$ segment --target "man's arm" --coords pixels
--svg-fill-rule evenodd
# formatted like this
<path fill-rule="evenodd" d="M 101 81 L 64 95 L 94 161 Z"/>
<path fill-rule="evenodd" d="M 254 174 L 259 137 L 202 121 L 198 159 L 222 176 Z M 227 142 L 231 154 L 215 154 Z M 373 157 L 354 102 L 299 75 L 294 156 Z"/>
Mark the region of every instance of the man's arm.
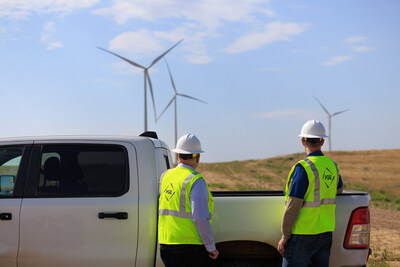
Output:
<path fill-rule="evenodd" d="M 303 203 L 303 199 L 298 198 L 289 196 L 288 199 L 285 212 L 284 212 L 281 230 L 282 232 L 282 237 L 278 244 L 278 250 L 283 256 L 285 246 L 290 237 L 292 228 L 296 221 Z"/>
<path fill-rule="evenodd" d="M 288 239 L 290 238 L 292 228 L 296 221 L 298 216 L 304 200 L 299 198 L 289 196 L 288 199 L 286 209 L 283 218 L 281 231 L 282 229 L 283 238 Z"/>
<path fill-rule="evenodd" d="M 195 224 L 197 231 L 198 231 L 207 251 L 210 252 L 210 256 L 214 259 L 219 255 L 216 249 L 211 225 L 210 220 L 210 215 L 208 207 L 208 192 L 205 180 L 201 178 L 194 182 L 191 189 L 190 198 L 192 213 L 192 220 Z"/>
<path fill-rule="evenodd" d="M 278 244 L 278 251 L 283 255 L 285 248 L 285 246 L 290 237 L 292 228 L 296 221 L 303 203 L 305 194 L 307 190 L 309 183 L 308 179 L 307 174 L 303 166 L 299 164 L 296 167 L 293 173 L 293 177 L 288 198 L 285 211 L 283 218 L 281 232 L 282 230 L 282 237 Z"/>

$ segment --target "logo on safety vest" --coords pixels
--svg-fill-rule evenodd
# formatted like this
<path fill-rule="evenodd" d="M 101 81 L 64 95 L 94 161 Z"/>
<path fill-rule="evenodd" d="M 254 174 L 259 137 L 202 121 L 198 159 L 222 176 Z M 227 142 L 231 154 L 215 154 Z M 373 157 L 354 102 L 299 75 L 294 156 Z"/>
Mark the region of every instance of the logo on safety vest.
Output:
<path fill-rule="evenodd" d="M 335 177 L 331 171 L 327 168 L 325 170 L 322 178 L 328 189 L 331 186 L 335 179 Z"/>
<path fill-rule="evenodd" d="M 164 189 L 165 196 L 168 202 L 170 200 L 175 193 L 174 188 L 171 182 L 170 186 L 169 184 L 165 190 Z"/>

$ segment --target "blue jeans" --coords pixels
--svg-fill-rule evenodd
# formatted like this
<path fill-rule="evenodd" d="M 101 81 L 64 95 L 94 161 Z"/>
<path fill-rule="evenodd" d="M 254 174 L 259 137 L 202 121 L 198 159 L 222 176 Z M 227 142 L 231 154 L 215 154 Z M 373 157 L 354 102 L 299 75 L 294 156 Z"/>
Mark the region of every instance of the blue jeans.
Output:
<path fill-rule="evenodd" d="M 290 237 L 286 246 L 285 251 L 283 257 L 282 267 L 298 267 L 307 266 L 328 267 L 329 265 L 330 250 L 332 245 L 332 232 L 323 233 L 314 235 L 300 235 L 294 234 Z"/>

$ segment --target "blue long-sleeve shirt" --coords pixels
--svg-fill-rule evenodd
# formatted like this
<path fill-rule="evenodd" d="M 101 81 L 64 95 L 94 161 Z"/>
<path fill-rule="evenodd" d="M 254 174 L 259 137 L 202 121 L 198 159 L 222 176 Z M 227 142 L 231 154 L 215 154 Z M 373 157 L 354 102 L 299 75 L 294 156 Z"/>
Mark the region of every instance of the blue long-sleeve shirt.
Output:
<path fill-rule="evenodd" d="M 298 164 L 295 168 L 293 175 L 293 178 L 291 186 L 289 193 L 289 196 L 304 199 L 309 183 L 308 177 L 306 172 L 304 168 L 301 164 Z M 323 152 L 319 150 L 311 153 L 307 155 L 307 157 L 314 156 L 323 156 Z M 343 187 L 343 182 L 341 177 L 339 174 L 339 179 L 337 188 L 339 189 L 339 188 Z"/>
<path fill-rule="evenodd" d="M 193 183 L 190 194 L 190 201 L 192 213 L 192 220 L 194 223 L 207 250 L 208 251 L 215 251 L 216 249 L 211 225 L 210 220 L 208 205 L 208 198 L 209 196 L 207 186 L 205 180 L 200 178 Z M 178 167 L 188 168 L 195 171 L 192 167 L 184 164 L 179 164 Z"/>

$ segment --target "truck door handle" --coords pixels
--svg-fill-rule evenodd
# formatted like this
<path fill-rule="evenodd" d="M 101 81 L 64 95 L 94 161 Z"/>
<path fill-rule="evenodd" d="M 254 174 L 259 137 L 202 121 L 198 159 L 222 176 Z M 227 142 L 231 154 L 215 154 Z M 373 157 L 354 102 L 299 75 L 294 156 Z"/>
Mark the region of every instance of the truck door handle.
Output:
<path fill-rule="evenodd" d="M 98 212 L 98 217 L 99 219 L 110 218 L 115 218 L 120 220 L 124 219 L 124 220 L 128 219 L 128 214 L 127 212 L 123 212 L 109 213 L 100 212 L 99 214 Z"/>
<path fill-rule="evenodd" d="M 11 220 L 12 218 L 12 214 L 10 213 L 1 213 L 0 216 L 0 220 Z"/>

